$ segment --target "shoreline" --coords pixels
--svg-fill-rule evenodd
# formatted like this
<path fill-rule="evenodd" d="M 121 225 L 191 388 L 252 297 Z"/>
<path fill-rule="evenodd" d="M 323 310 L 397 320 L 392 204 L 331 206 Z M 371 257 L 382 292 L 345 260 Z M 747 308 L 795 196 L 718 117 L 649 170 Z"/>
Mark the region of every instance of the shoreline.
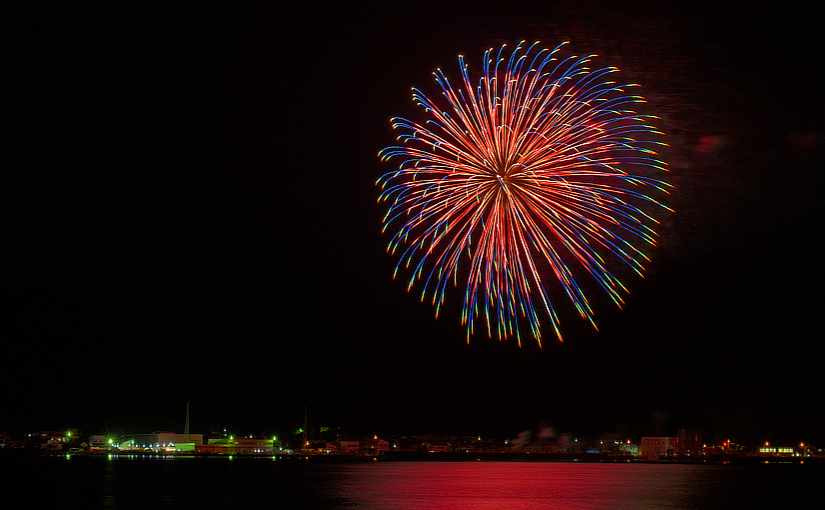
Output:
<path fill-rule="evenodd" d="M 717 465 L 790 464 L 825 464 L 825 458 L 814 457 L 800 458 L 743 457 L 727 458 L 680 458 L 658 459 L 622 458 L 592 455 L 566 456 L 538 454 L 387 454 L 372 456 L 351 455 L 253 454 L 202 454 L 180 453 L 128 452 L 55 452 L 19 449 L 21 450 L 0 450 L 0 460 L 4 457 L 45 457 L 62 458 L 66 460 L 85 458 L 136 460 L 160 460 L 183 459 L 212 460 L 262 460 L 306 464 L 346 464 L 384 462 L 497 462 L 631 464 Z"/>

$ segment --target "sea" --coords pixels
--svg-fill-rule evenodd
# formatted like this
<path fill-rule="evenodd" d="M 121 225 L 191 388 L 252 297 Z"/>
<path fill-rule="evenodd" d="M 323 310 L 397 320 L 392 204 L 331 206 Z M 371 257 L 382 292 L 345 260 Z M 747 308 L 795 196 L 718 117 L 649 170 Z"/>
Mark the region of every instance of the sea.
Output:
<path fill-rule="evenodd" d="M 5 473 L 0 484 L 5 502 L 18 502 L 1 508 L 114 509 L 194 508 L 421 510 L 535 510 L 636 509 L 825 508 L 825 464 L 807 463 L 726 465 L 495 461 L 376 461 L 357 463 L 319 463 L 273 458 L 154 458 L 122 456 L 59 456 L 5 455 L 0 457 Z"/>

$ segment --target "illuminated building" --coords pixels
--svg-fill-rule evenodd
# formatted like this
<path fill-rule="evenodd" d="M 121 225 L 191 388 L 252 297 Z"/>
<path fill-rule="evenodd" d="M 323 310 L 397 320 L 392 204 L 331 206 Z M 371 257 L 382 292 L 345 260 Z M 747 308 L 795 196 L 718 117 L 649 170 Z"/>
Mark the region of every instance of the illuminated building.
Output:
<path fill-rule="evenodd" d="M 335 441 L 328 441 L 321 439 L 316 440 L 309 440 L 305 442 L 303 447 L 300 450 L 302 454 L 309 455 L 335 455 L 338 451 L 338 447 Z"/>
<path fill-rule="evenodd" d="M 635 457 L 639 457 L 641 453 L 640 450 L 640 445 L 632 443 L 628 440 L 628 441 L 619 444 L 618 450 L 622 455 L 626 456 Z"/>
<path fill-rule="evenodd" d="M 795 456 L 797 453 L 793 447 L 779 446 L 771 446 L 766 444 L 758 449 L 760 456 L 777 457 L 788 457 Z"/>
<path fill-rule="evenodd" d="M 642 437 L 640 445 L 640 454 L 642 458 L 649 460 L 657 460 L 662 457 L 670 457 L 677 453 L 679 449 L 679 437 Z"/>
<path fill-rule="evenodd" d="M 615 432 L 603 434 L 596 440 L 586 442 L 585 454 L 590 450 L 597 449 L 600 455 L 615 457 L 639 457 L 639 445 L 631 442 L 631 440 Z"/>
<path fill-rule="evenodd" d="M 718 443 L 702 444 L 702 451 L 704 456 L 715 457 L 741 457 L 746 455 L 749 450 L 744 445 L 737 443 L 730 438 L 728 438 Z"/>
<path fill-rule="evenodd" d="M 196 453 L 227 455 L 239 454 L 240 455 L 270 455 L 276 452 L 276 442 L 275 438 L 240 438 L 230 435 L 229 437 L 223 438 L 209 438 L 206 445 L 198 445 L 195 449 Z"/>
<path fill-rule="evenodd" d="M 605 434 L 599 439 L 597 448 L 601 454 L 614 457 L 638 457 L 640 453 L 639 445 L 634 443 L 629 439 L 622 440 L 617 434 Z"/>
<path fill-rule="evenodd" d="M 191 451 L 196 447 L 203 444 L 203 434 L 185 434 L 170 432 L 156 432 L 151 434 L 139 434 L 131 436 L 120 444 L 120 449 L 127 449 L 123 446 L 128 445 L 128 449 L 160 451 L 165 451 L 169 452 L 182 450 Z"/>
<path fill-rule="evenodd" d="M 31 446 L 38 448 L 52 450 L 61 450 L 68 446 L 68 444 L 73 440 L 73 431 L 41 431 L 39 432 L 28 433 L 26 436 L 26 442 Z"/>
<path fill-rule="evenodd" d="M 390 450 L 390 445 L 388 441 L 380 438 L 376 435 L 360 440 L 348 439 L 342 439 L 335 441 L 324 441 L 308 442 L 311 443 L 304 448 L 309 453 L 322 454 L 357 455 L 364 455 L 373 456 L 383 454 Z"/>
<path fill-rule="evenodd" d="M 99 434 L 90 435 L 88 441 L 89 448 L 92 450 L 99 450 L 110 449 L 114 447 L 115 442 L 115 438 L 111 435 Z"/>

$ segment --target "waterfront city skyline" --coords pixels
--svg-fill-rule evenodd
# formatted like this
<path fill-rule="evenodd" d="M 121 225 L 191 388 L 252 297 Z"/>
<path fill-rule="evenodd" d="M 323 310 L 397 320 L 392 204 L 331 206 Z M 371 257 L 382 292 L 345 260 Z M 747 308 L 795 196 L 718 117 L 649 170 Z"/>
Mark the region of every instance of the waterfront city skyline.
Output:
<path fill-rule="evenodd" d="M 307 405 L 315 422 L 360 434 L 481 433 L 505 437 L 545 423 L 557 430 L 595 435 L 621 428 L 638 437 L 695 429 L 756 444 L 765 436 L 825 445 L 825 411 L 819 401 L 822 354 L 818 317 L 823 301 L 817 237 L 822 220 L 825 127 L 818 95 L 816 27 L 804 13 L 791 9 L 747 14 L 721 8 L 624 5 L 605 8 L 564 2 L 531 10 L 490 12 L 444 7 L 436 17 L 426 10 L 329 7 L 317 12 L 261 6 L 222 12 L 135 13 L 114 18 L 84 7 L 37 13 L 28 19 L 27 47 L 35 55 L 23 61 L 24 115 L 19 122 L 27 167 L 11 173 L 3 288 L 1 427 L 15 433 L 71 427 L 89 432 L 183 430 L 183 402 L 192 401 L 191 431 L 206 433 L 229 424 L 241 431 L 286 430 L 301 422 Z M 645 278 L 630 279 L 630 297 L 621 313 L 604 297 L 592 296 L 599 326 L 597 334 L 559 297 L 564 344 L 548 337 L 543 348 L 489 340 L 481 333 L 466 344 L 459 295 L 449 295 L 441 316 L 392 276 L 395 260 L 386 255 L 375 183 L 382 170 L 376 153 L 394 140 L 387 118 L 412 113 L 410 86 L 437 94 L 430 72 L 439 65 L 454 75 L 456 54 L 462 52 L 475 72 L 484 49 L 521 38 L 551 44 L 565 40 L 639 83 L 668 135 L 674 213 L 656 228 L 662 234 Z"/>

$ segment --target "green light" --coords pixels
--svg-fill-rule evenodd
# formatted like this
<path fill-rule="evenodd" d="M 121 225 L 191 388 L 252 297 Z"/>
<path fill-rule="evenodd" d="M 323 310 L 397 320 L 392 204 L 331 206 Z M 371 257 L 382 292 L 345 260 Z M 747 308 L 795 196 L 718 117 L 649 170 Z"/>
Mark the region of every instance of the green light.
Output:
<path fill-rule="evenodd" d="M 234 441 L 234 435 L 230 435 L 229 438 L 230 441 Z"/>
<path fill-rule="evenodd" d="M 278 441 L 278 437 L 279 436 L 275 435 L 272 440 L 274 441 L 272 442 L 276 442 Z"/>
<path fill-rule="evenodd" d="M 72 437 L 72 433 L 71 431 L 67 431 L 66 436 L 66 437 L 70 438 Z"/>
<path fill-rule="evenodd" d="M 112 438 L 108 438 L 107 442 L 108 442 L 109 445 L 112 445 L 113 444 L 113 440 Z"/>
<path fill-rule="evenodd" d="M 71 458 L 71 455 L 67 453 L 65 455 L 65 459 L 68 460 L 72 459 Z"/>
<path fill-rule="evenodd" d="M 107 455 L 107 460 L 111 461 L 113 457 L 111 453 Z"/>

